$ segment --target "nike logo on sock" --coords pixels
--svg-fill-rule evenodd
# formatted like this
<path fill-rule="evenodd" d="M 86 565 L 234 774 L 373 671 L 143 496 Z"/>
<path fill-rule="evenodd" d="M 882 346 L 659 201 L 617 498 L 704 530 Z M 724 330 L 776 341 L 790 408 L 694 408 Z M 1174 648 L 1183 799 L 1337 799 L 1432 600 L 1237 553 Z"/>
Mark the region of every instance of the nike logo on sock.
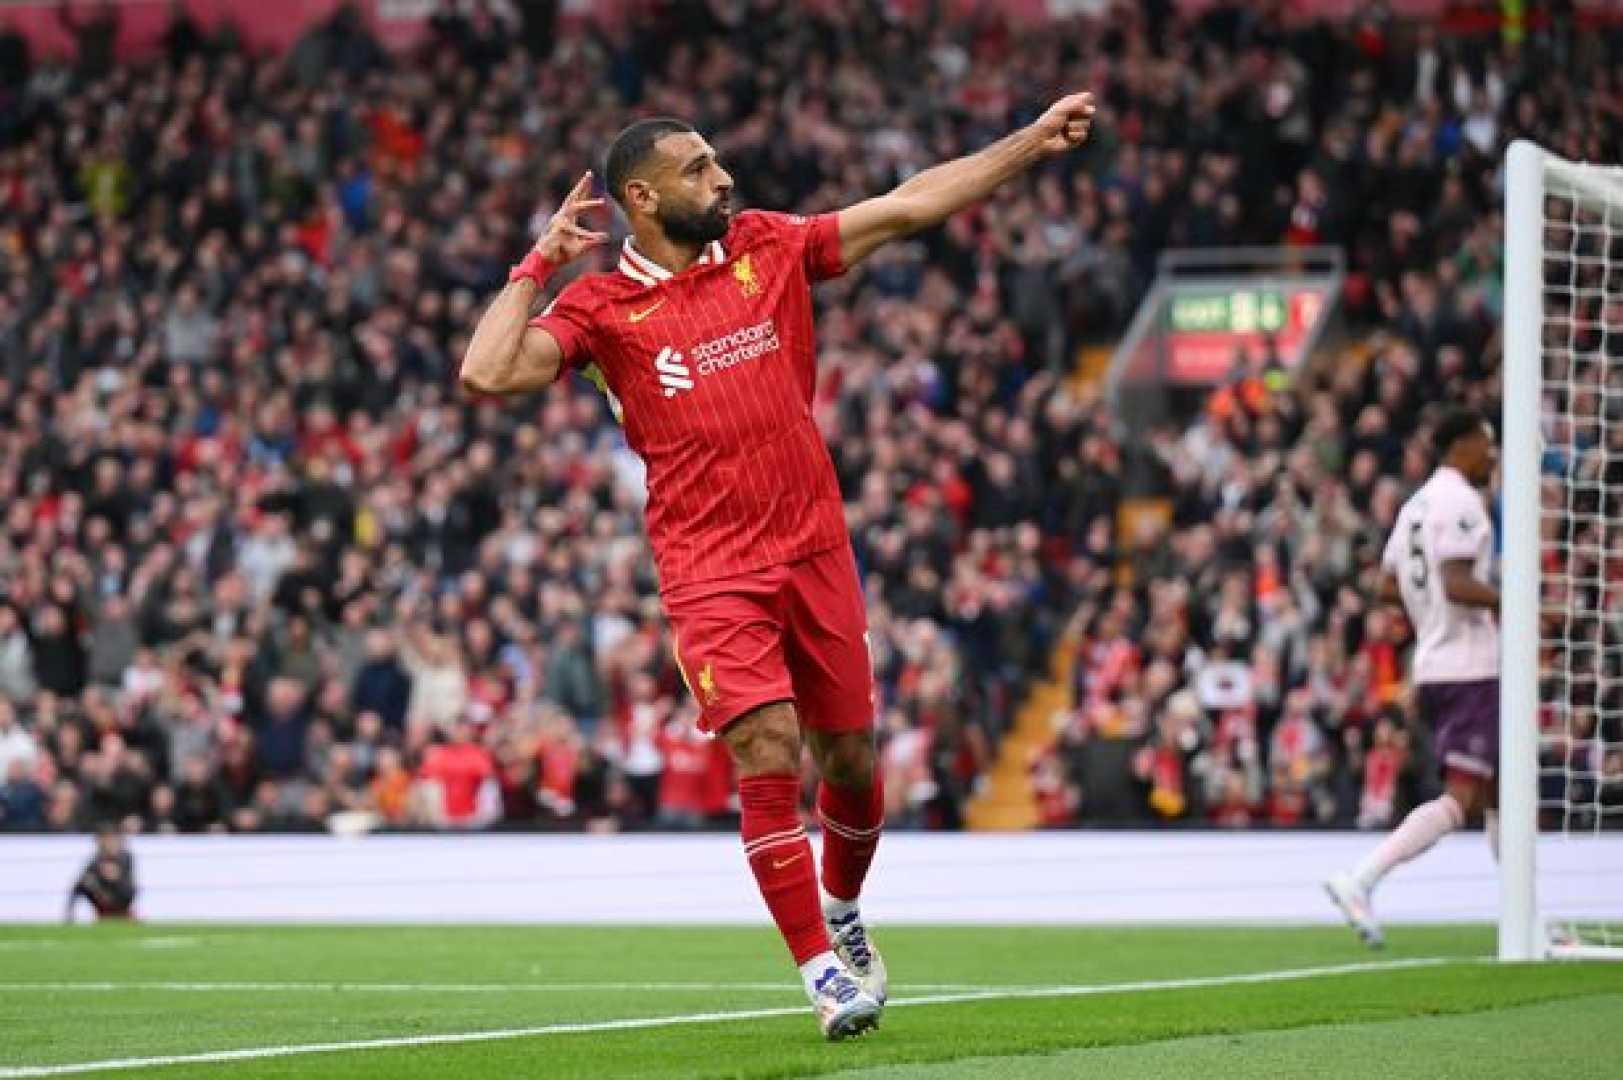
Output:
<path fill-rule="evenodd" d="M 803 851 L 789 858 L 780 861 L 775 859 L 771 862 L 773 870 L 780 870 L 792 864 L 805 856 Z"/>

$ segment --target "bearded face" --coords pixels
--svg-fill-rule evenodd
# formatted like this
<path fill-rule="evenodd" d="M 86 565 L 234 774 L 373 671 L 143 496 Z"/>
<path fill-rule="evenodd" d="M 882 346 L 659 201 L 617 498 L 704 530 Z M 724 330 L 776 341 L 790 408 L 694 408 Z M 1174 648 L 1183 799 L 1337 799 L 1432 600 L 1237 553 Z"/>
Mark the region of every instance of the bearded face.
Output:
<path fill-rule="evenodd" d="M 713 148 L 694 130 L 671 131 L 659 137 L 651 150 L 633 165 L 622 182 L 625 193 L 621 201 L 629 216 L 646 215 L 662 232 L 667 240 L 682 247 L 697 248 L 721 239 L 729 229 L 733 214 L 733 179 L 719 163 Z M 611 149 L 611 158 L 620 151 Z"/>
<path fill-rule="evenodd" d="M 656 216 L 667 237 L 676 244 L 699 246 L 721 239 L 728 230 L 732 213 L 730 195 L 724 191 L 718 193 L 707 207 L 678 205 L 668 201 L 661 204 Z"/>

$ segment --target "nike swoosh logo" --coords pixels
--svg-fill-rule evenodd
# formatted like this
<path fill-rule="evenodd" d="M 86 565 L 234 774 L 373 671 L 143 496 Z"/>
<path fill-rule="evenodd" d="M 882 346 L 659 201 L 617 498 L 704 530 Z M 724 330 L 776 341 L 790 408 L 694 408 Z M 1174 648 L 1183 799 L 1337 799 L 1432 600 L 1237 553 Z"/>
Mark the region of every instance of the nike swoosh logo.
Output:
<path fill-rule="evenodd" d="M 787 859 L 781 860 L 773 860 L 772 864 L 773 870 L 780 870 L 792 864 L 803 857 L 805 853 L 801 852 Z"/>
<path fill-rule="evenodd" d="M 661 307 L 667 300 L 663 298 L 651 306 L 640 311 L 634 311 L 628 314 L 628 321 L 634 324 L 639 322 L 648 317 Z"/>

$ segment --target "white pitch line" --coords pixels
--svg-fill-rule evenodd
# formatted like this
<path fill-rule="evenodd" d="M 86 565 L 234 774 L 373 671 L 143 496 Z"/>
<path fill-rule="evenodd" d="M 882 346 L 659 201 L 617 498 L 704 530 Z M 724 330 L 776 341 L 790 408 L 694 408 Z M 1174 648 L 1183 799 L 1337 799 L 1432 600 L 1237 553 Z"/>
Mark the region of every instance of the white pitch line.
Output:
<path fill-rule="evenodd" d="M 928 997 L 888 1002 L 888 1006 L 931 1005 L 991 1000 L 1090 996 L 1291 981 L 1326 976 L 1431 967 L 1468 963 L 1485 963 L 1486 959 L 1434 957 L 1384 961 L 1370 961 L 1310 968 L 1280 970 L 1254 973 L 1126 983 L 1067 986 L 992 988 L 934 995 Z"/>
<path fill-rule="evenodd" d="M 116 942 L 94 941 L 69 942 L 57 939 L 32 939 L 0 940 L 0 951 L 53 948 L 69 944 L 93 944 L 98 950 L 113 947 L 161 951 L 193 947 L 203 943 L 203 939 L 194 937 L 149 937 Z"/>
<path fill-rule="evenodd" d="M 805 1014 L 807 1007 L 798 1006 L 546 1025 L 532 1027 L 322 1043 L 258 1047 L 178 1055 L 115 1059 L 55 1065 L 0 1067 L 0 1080 L 17 1080 L 174 1065 L 222 1063 L 313 1054 L 484 1042 L 563 1034 L 610 1032 L 720 1022 L 753 1020 Z M 891 1001 L 888 1007 L 908 1007 L 1003 999 L 1071 997 L 1136 993 L 1302 980 L 1325 976 L 1420 968 L 1475 961 L 1444 958 L 1415 958 L 1241 974 L 1094 985 L 986 989 Z"/>
<path fill-rule="evenodd" d="M 0 993 L 53 992 L 280 992 L 425 993 L 584 992 L 601 991 L 624 992 L 661 992 L 776 991 L 803 994 L 802 986 L 789 982 L 607 982 L 545 983 L 413 983 L 154 981 L 87 981 L 79 982 L 0 982 Z M 974 984 L 909 984 L 909 989 L 917 991 L 956 991 L 977 992 L 1002 989 L 1030 989 L 1026 987 L 1004 988 Z"/>

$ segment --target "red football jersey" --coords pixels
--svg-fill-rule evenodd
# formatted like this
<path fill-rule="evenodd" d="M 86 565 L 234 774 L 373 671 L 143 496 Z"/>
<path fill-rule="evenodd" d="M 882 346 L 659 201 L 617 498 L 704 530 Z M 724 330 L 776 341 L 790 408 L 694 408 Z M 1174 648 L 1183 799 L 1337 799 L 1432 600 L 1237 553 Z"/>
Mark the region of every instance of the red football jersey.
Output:
<path fill-rule="evenodd" d="M 708 246 L 696 263 L 674 275 L 637 253 L 628 238 L 615 272 L 587 274 L 569 284 L 532 324 L 550 332 L 563 349 L 565 370 L 597 366 L 632 447 L 647 464 L 649 500 L 645 517 L 663 588 L 721 578 L 793 561 L 847 541 L 841 496 L 830 458 L 812 418 L 815 354 L 810 284 L 843 272 L 836 216 L 803 217 L 747 210 L 736 216 L 725 238 Z"/>

